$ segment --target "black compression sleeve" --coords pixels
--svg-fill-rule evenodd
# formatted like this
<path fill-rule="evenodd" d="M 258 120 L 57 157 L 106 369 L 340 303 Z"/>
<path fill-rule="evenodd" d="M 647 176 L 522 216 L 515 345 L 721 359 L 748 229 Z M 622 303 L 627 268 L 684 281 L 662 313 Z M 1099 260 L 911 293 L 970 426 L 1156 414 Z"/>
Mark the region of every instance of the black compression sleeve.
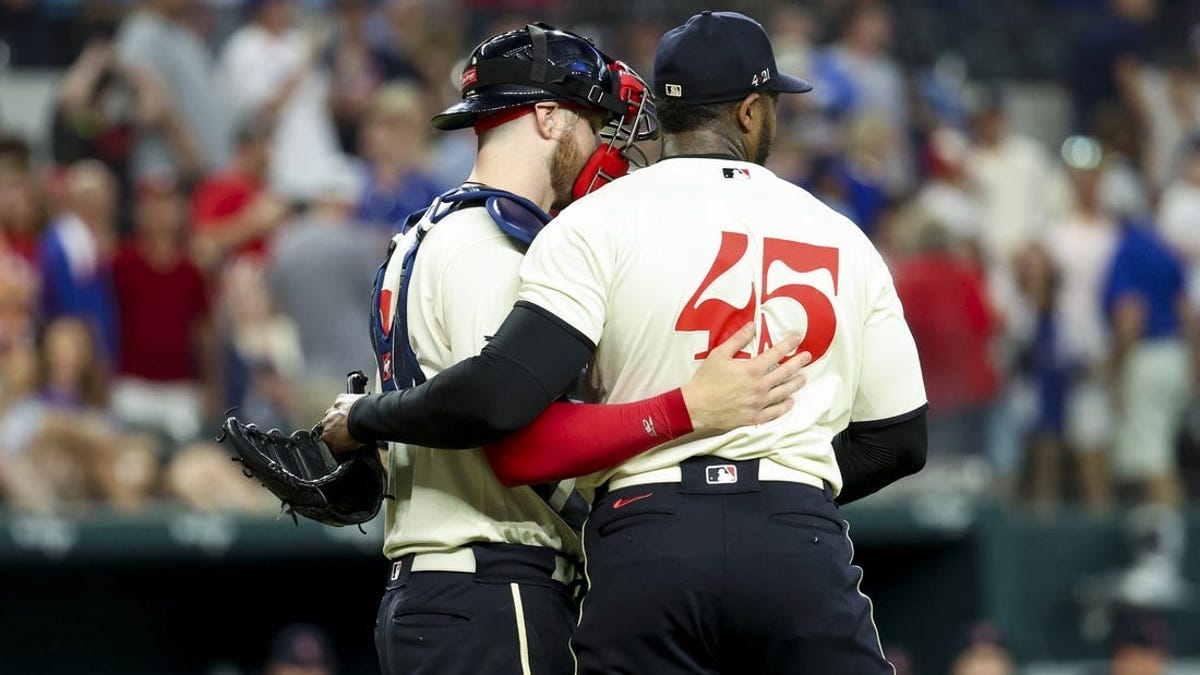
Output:
<path fill-rule="evenodd" d="M 840 506 L 869 495 L 906 476 L 917 472 L 924 466 L 927 446 L 926 405 L 909 413 L 886 420 L 852 423 L 832 440 L 835 454 L 843 479 L 843 487 L 836 500 Z"/>
<path fill-rule="evenodd" d="M 460 362 L 413 389 L 365 396 L 355 403 L 348 417 L 348 429 L 353 437 L 361 442 L 389 441 L 441 448 L 471 448 L 495 441 L 531 423 L 549 404 L 563 394 L 590 359 L 595 346 L 584 335 L 559 318 L 537 306 L 519 301 L 479 355 Z"/>

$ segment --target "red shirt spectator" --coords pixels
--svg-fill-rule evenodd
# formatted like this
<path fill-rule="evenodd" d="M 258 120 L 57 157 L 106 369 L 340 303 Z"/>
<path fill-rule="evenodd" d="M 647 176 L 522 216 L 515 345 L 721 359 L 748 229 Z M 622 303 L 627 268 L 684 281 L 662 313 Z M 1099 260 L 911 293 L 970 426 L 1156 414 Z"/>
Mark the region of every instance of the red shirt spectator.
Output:
<path fill-rule="evenodd" d="M 120 374 L 153 381 L 166 382 L 197 379 L 194 363 L 195 331 L 199 323 L 207 319 L 209 312 L 208 295 L 199 269 L 186 256 L 180 255 L 171 261 L 151 261 L 137 243 L 126 243 L 119 251 L 114 263 L 114 275 L 117 295 L 120 336 Z"/>
<path fill-rule="evenodd" d="M 238 128 L 236 153 L 232 164 L 224 171 L 210 177 L 197 188 L 192 203 L 192 217 L 195 227 L 194 251 L 198 262 L 206 270 L 212 269 L 227 257 L 247 255 L 262 258 L 266 256 L 266 246 L 270 233 L 289 215 L 286 205 L 266 191 L 266 173 L 269 163 L 270 123 L 253 117 Z"/>
<path fill-rule="evenodd" d="M 930 251 L 900 265 L 895 278 L 897 291 L 919 352 L 931 413 L 949 412 L 988 403 L 998 392 L 998 378 L 989 353 L 991 340 L 997 325 L 985 293 L 983 277 L 978 269 L 946 252 Z"/>
<path fill-rule="evenodd" d="M 224 228 L 240 215 L 245 213 L 265 187 L 255 178 L 235 171 L 226 171 L 209 177 L 197 187 L 193 198 L 192 217 L 197 233 L 210 233 Z M 248 239 L 232 248 L 235 254 L 248 253 L 261 256 L 266 254 L 266 236 L 259 235 Z"/>

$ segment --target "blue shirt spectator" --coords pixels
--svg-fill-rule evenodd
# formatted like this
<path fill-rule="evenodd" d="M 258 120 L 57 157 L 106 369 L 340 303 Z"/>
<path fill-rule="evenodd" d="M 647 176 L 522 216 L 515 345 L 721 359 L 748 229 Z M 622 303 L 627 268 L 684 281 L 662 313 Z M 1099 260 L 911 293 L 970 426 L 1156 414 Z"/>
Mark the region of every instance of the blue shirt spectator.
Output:
<path fill-rule="evenodd" d="M 39 261 L 43 282 L 43 309 L 46 319 L 52 319 L 61 316 L 75 316 L 84 319 L 93 329 L 104 354 L 112 361 L 117 352 L 117 315 L 110 267 L 97 251 L 94 239 L 83 222 L 73 215 L 64 215 L 55 220 L 41 239 L 39 247 Z"/>
<path fill-rule="evenodd" d="M 375 172 L 367 170 L 365 185 L 357 203 L 355 211 L 355 219 L 364 224 L 385 230 L 390 237 L 409 214 L 418 209 L 427 207 L 432 199 L 444 191 L 433 179 L 418 169 L 411 169 L 406 171 L 393 181 L 381 181 Z"/>
<path fill-rule="evenodd" d="M 1103 298 L 1105 312 L 1111 317 L 1121 298 L 1134 293 L 1140 300 L 1146 315 L 1142 338 L 1153 339 L 1178 335 L 1180 328 L 1179 303 L 1185 292 L 1183 266 L 1158 236 L 1150 229 L 1126 223 L 1120 238 L 1104 287 Z"/>

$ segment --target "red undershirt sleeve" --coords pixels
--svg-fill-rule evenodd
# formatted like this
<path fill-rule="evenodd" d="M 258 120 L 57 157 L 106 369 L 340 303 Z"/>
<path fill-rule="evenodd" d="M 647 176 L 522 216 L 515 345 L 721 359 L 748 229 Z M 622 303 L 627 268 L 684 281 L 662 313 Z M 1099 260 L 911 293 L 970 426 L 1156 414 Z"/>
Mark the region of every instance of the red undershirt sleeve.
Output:
<path fill-rule="evenodd" d="M 680 388 L 655 397 L 631 403 L 613 405 L 554 403 L 531 424 L 501 440 L 483 447 L 490 464 L 500 482 L 509 487 L 562 480 L 594 472 L 617 465 L 654 447 L 694 431 Z"/>

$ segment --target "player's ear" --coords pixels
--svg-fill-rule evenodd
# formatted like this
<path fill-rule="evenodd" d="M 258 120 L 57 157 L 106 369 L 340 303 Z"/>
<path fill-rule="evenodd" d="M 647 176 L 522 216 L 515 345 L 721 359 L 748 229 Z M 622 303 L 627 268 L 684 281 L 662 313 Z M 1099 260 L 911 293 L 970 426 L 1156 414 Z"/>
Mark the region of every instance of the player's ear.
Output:
<path fill-rule="evenodd" d="M 758 104 L 760 98 L 759 94 L 755 92 L 750 94 L 736 104 L 734 112 L 736 121 L 741 131 L 746 134 L 752 134 L 763 122 L 763 112 Z"/>
<path fill-rule="evenodd" d="M 555 138 L 556 129 L 563 124 L 561 107 L 554 103 L 550 102 L 542 102 L 535 104 L 534 108 L 535 118 L 539 134 L 545 139 L 549 140 Z"/>

